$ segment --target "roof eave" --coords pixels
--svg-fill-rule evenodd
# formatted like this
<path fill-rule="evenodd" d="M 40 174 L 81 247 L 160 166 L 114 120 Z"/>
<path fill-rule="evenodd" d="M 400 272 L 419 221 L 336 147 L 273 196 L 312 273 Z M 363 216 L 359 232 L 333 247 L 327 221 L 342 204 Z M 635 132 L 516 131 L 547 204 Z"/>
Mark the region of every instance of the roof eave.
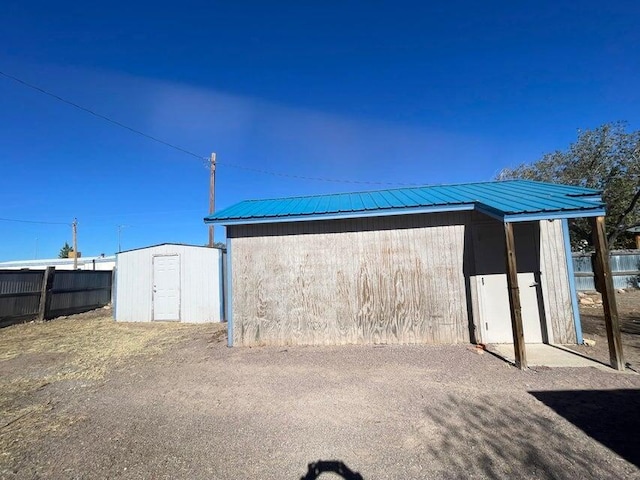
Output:
<path fill-rule="evenodd" d="M 348 219 L 404 215 L 426 213 L 441 213 L 457 211 L 469 211 L 474 210 L 475 206 L 472 202 L 454 205 L 439 205 L 424 207 L 398 208 L 391 208 L 359 211 L 339 212 L 327 214 L 289 215 L 266 217 L 258 217 L 227 219 L 212 219 L 206 216 L 204 220 L 206 224 L 216 224 L 225 226 L 234 225 L 242 225 L 272 223 L 301 222 L 306 221 Z"/>
<path fill-rule="evenodd" d="M 509 222 L 518 222 L 602 216 L 606 214 L 604 207 L 532 212 L 514 213 L 503 212 L 482 204 L 472 204 L 467 203 L 455 205 L 442 205 L 426 207 L 406 208 L 392 208 L 353 212 L 338 212 L 330 214 L 290 215 L 267 217 L 258 217 L 227 219 L 212 219 L 208 217 L 203 218 L 206 224 L 216 224 L 224 226 L 313 221 L 377 217 L 429 213 L 443 213 L 459 211 L 469 211 L 474 210 L 500 221 Z"/>
<path fill-rule="evenodd" d="M 557 211 L 532 212 L 512 214 L 505 214 L 502 221 L 512 223 L 530 221 L 551 220 L 560 219 L 583 218 L 590 217 L 605 216 L 606 212 L 604 208 L 600 207 L 599 208 L 558 210 Z"/>

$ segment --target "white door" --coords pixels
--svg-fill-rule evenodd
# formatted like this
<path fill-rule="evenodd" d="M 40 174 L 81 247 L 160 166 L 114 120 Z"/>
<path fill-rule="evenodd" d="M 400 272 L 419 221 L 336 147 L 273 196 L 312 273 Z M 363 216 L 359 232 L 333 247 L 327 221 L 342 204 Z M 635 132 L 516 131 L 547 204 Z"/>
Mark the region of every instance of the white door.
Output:
<path fill-rule="evenodd" d="M 170 321 L 175 321 L 180 320 L 180 263 L 178 255 L 153 256 L 153 320 Z"/>
<path fill-rule="evenodd" d="M 505 262 L 504 228 L 502 224 L 479 225 L 474 228 L 474 246 L 479 309 L 482 338 L 484 343 L 513 343 L 513 339 Z M 514 229 L 517 269 L 525 343 L 543 343 L 543 322 L 539 310 L 541 290 L 536 279 L 539 275 L 539 264 L 537 250 L 536 232 L 532 224 L 515 224 Z"/>

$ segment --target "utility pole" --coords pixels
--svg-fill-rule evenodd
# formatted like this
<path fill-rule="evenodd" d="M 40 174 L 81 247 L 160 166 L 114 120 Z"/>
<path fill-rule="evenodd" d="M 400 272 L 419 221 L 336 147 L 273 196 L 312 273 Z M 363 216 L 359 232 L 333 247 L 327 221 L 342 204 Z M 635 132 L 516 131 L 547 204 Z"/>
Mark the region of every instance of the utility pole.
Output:
<path fill-rule="evenodd" d="M 216 159 L 216 153 L 212 153 L 210 161 L 210 180 L 209 203 L 209 214 L 212 215 L 215 210 L 215 181 Z M 214 225 L 209 223 L 209 243 L 208 245 L 211 249 L 214 245 Z"/>
<path fill-rule="evenodd" d="M 119 225 L 117 226 L 118 242 L 118 253 L 122 252 L 121 251 L 121 233 L 122 229 L 129 226 L 130 225 Z"/>
<path fill-rule="evenodd" d="M 77 270 L 78 259 L 77 240 L 77 218 L 74 218 L 74 220 L 72 224 L 72 239 L 74 256 L 74 260 L 73 269 Z"/>

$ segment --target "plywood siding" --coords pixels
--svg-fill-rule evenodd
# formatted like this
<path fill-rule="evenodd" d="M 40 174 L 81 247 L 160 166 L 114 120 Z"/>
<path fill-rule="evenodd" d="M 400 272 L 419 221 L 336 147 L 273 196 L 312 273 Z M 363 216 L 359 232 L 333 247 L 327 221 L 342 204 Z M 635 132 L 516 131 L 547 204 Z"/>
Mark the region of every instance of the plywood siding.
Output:
<path fill-rule="evenodd" d="M 453 213 L 314 222 L 229 227 L 231 248 L 234 345 L 425 343 L 453 343 L 470 341 L 463 268 L 465 244 L 465 229 L 469 219 L 469 213 Z"/>
<path fill-rule="evenodd" d="M 576 335 L 569 282 L 564 240 L 561 220 L 548 221 L 543 219 L 540 223 L 540 263 L 543 295 L 546 314 L 551 327 L 552 338 L 549 339 L 550 343 L 563 344 L 576 343 Z"/>

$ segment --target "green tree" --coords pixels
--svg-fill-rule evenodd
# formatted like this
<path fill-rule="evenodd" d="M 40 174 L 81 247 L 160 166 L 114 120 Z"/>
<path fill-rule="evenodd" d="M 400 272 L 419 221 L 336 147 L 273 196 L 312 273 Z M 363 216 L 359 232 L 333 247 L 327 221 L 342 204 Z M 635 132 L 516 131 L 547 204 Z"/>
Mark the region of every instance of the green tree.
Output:
<path fill-rule="evenodd" d="M 222 242 L 215 242 L 213 246 L 215 248 L 226 250 L 226 243 Z M 208 247 L 209 245 L 210 244 L 206 243 L 202 246 Z"/>
<path fill-rule="evenodd" d="M 631 247 L 633 240 L 627 229 L 640 225 L 640 131 L 626 132 L 626 123 L 619 122 L 605 124 L 592 130 L 579 131 L 577 141 L 566 150 L 546 154 L 536 162 L 502 170 L 497 177 L 498 180 L 515 179 L 525 179 L 573 185 L 601 190 L 607 210 L 606 224 L 609 244 L 612 248 L 622 248 Z M 572 245 L 577 248 L 592 244 L 590 224 L 586 219 L 576 219 L 570 222 L 570 229 Z"/>
<path fill-rule="evenodd" d="M 69 246 L 69 245 L 66 241 L 64 245 L 62 248 L 61 248 L 59 253 L 58 258 L 69 258 L 69 253 L 74 250 Z"/>

